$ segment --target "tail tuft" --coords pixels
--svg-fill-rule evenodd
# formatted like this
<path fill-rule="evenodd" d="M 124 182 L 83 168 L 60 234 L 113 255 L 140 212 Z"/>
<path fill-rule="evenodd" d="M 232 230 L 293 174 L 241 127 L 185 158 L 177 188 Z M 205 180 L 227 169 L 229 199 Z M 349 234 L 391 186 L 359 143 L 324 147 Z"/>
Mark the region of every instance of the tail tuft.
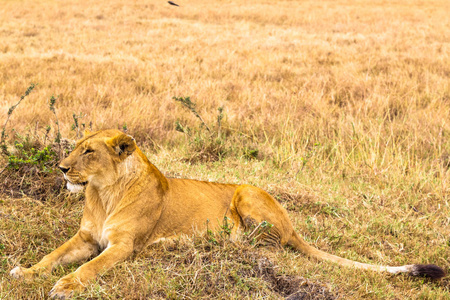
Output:
<path fill-rule="evenodd" d="M 417 264 L 412 266 L 410 273 L 410 275 L 415 276 L 428 277 L 432 279 L 439 279 L 445 276 L 446 275 L 445 271 L 441 268 L 433 264 L 426 264 L 428 265 L 421 264 Z"/>

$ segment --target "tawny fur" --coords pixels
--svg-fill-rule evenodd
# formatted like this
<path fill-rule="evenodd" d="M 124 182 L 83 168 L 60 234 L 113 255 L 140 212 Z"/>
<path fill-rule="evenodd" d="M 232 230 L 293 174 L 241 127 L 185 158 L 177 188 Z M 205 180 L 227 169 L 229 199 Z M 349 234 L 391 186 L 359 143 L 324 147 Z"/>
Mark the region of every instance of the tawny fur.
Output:
<path fill-rule="evenodd" d="M 195 230 L 201 230 L 219 228 L 225 217 L 233 223 L 231 234 L 232 238 L 264 221 L 273 225 L 269 232 L 260 236 L 266 244 L 272 246 L 281 246 L 288 245 L 312 257 L 331 261 L 340 265 L 393 273 L 405 272 L 414 275 L 439 278 L 445 275 L 442 269 L 433 265 L 409 265 L 397 267 L 381 266 L 360 263 L 329 254 L 310 246 L 296 233 L 285 209 L 271 196 L 261 189 L 248 185 L 223 184 L 192 180 L 167 178 L 150 162 L 137 146 L 133 138 L 117 130 L 106 130 L 88 134 L 77 143 L 75 149 L 60 165 L 68 182 L 68 188 L 74 191 L 80 191 L 85 184 L 86 202 L 80 228 L 75 236 L 30 268 L 15 267 L 10 273 L 15 277 L 32 278 L 37 275 L 48 273 L 57 265 L 79 261 L 95 255 L 99 255 L 81 266 L 74 272 L 60 279 L 49 294 L 53 297 L 60 298 L 69 297 L 74 290 L 82 290 L 89 280 L 93 279 L 98 273 L 129 257 L 133 252 L 142 250 L 146 245 L 182 234 L 190 234 Z"/>

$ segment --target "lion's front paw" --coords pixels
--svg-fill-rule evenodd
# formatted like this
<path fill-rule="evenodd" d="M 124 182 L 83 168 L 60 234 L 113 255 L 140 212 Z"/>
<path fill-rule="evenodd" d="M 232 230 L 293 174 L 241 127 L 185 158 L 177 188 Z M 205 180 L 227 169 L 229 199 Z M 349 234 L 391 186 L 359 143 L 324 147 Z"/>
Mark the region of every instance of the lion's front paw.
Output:
<path fill-rule="evenodd" d="M 30 269 L 32 268 L 24 268 L 20 266 L 17 266 L 10 271 L 10 275 L 15 278 L 17 279 L 21 279 L 22 278 L 26 280 L 30 280 L 34 278 L 38 274 L 33 270 Z"/>
<path fill-rule="evenodd" d="M 73 292 L 76 291 L 80 291 L 84 289 L 84 286 L 80 279 L 76 276 L 72 274 L 70 274 L 66 276 L 57 281 L 57 282 L 52 289 L 49 294 L 50 297 L 54 299 L 66 299 L 72 296 Z"/>

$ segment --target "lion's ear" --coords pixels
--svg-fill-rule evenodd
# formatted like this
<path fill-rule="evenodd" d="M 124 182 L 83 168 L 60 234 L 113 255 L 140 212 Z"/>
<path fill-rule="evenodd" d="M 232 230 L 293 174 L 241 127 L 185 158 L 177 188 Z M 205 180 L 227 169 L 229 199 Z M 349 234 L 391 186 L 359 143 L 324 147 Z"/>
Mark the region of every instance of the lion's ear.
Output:
<path fill-rule="evenodd" d="M 130 155 L 136 150 L 137 146 L 135 142 L 135 139 L 129 135 L 124 134 L 120 134 L 111 138 L 106 141 L 107 145 L 108 145 L 113 148 L 117 155 L 122 159 L 124 159 Z"/>

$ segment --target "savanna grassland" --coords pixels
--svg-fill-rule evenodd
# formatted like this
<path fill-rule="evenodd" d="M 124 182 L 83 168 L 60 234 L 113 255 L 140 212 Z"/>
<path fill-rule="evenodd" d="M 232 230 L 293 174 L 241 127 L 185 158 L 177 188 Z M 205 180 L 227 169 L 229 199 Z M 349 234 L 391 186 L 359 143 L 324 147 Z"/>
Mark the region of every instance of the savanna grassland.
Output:
<path fill-rule="evenodd" d="M 20 99 L 31 83 L 38 84 L 11 114 L 5 130 L 8 150 L 27 138 L 38 147 L 54 143 L 59 125 L 61 135 L 70 146 L 84 128 L 120 128 L 133 135 L 152 162 L 168 176 L 233 183 L 248 183 L 264 188 L 282 202 L 297 229 L 307 241 L 321 249 L 353 260 L 388 265 L 434 263 L 450 271 L 450 2 L 446 0 L 255 1 L 175 1 L 180 7 L 171 6 L 165 1 L 72 1 L 4 1 L 0 2 L 0 126 L 6 122 L 8 109 Z M 100 276 L 79 298 L 124 299 L 200 299 L 276 299 L 291 295 L 291 299 L 450 299 L 450 278 L 437 281 L 348 269 L 311 259 L 289 249 L 273 253 L 243 240 L 232 244 L 221 234 L 200 233 L 193 237 L 151 247 Z M 82 213 L 83 199 L 54 188 L 31 194 L 25 188 L 27 182 L 45 181 L 39 173 L 24 172 L 15 182 L 6 153 L 2 159 L 0 214 L 0 299 L 44 299 L 57 279 L 80 266 L 76 264 L 57 268 L 51 276 L 28 283 L 11 279 L 7 274 L 15 265 L 32 265 L 75 233 Z M 172 97 L 194 102 L 197 116 Z M 48 108 L 51 96 L 55 96 L 54 112 Z"/>

